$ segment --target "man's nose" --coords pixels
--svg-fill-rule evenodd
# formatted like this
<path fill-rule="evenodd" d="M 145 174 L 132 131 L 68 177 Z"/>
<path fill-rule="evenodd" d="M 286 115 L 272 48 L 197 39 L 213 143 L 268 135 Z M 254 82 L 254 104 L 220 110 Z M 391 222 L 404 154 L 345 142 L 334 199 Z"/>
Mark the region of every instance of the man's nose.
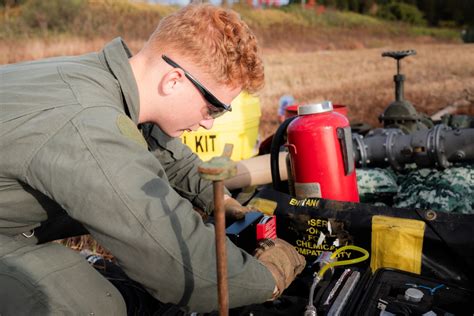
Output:
<path fill-rule="evenodd" d="M 214 121 L 214 119 L 210 118 L 212 119 L 201 120 L 199 123 L 200 126 L 208 130 L 212 128 Z"/>

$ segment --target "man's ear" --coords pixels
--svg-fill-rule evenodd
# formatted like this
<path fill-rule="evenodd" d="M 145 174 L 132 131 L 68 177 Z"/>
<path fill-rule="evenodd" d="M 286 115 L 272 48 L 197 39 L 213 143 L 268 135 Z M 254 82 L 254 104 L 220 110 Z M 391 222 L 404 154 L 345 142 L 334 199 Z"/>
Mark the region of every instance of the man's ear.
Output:
<path fill-rule="evenodd" d="M 184 84 L 185 76 L 184 72 L 180 69 L 178 68 L 174 68 L 166 73 L 163 77 L 161 82 L 160 83 L 160 90 L 161 90 L 163 94 L 168 95 L 180 90 L 184 87 L 183 84 Z"/>

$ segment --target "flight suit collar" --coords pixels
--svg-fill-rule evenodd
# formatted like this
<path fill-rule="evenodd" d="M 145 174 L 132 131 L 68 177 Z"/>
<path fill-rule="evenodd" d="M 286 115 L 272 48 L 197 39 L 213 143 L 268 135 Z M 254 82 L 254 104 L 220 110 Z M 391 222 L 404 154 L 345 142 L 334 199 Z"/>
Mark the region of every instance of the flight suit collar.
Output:
<path fill-rule="evenodd" d="M 138 125 L 139 109 L 139 96 L 137 84 L 130 64 L 129 59 L 132 55 L 129 49 L 123 40 L 119 36 L 106 45 L 99 55 L 107 65 L 110 71 L 118 81 L 121 89 L 124 100 L 125 111 L 127 112 L 134 123 Z"/>

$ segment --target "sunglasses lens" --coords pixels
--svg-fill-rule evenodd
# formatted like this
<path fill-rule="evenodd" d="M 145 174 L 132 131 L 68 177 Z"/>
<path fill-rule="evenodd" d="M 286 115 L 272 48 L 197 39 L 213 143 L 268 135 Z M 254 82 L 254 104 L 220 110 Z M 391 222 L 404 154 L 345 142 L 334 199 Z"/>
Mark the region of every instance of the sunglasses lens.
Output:
<path fill-rule="evenodd" d="M 223 108 L 217 107 L 211 104 L 208 104 L 208 108 L 207 106 L 208 111 L 208 115 L 213 118 L 215 119 L 215 118 L 219 117 L 225 113 L 225 109 Z"/>
<path fill-rule="evenodd" d="M 213 118 L 219 117 L 220 116 L 227 111 L 226 106 L 218 100 L 215 96 L 210 93 L 204 88 L 202 87 L 204 89 L 199 89 L 208 103 L 208 114 Z"/>

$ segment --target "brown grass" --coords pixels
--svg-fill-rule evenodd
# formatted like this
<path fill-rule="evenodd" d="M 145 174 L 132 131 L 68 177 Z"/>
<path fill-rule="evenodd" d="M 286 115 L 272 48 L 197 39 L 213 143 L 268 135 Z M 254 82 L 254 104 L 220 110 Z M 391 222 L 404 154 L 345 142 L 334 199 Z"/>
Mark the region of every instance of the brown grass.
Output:
<path fill-rule="evenodd" d="M 261 124 L 261 133 L 264 138 L 273 133 L 278 124 L 275 114 L 277 110 L 279 97 L 284 94 L 292 94 L 299 103 L 309 103 L 324 100 L 330 100 L 334 103 L 347 105 L 349 112 L 350 121 L 362 121 L 374 126 L 378 126 L 378 116 L 388 104 L 394 100 L 394 89 L 393 76 L 396 70 L 396 65 L 394 59 L 381 57 L 382 51 L 393 50 L 415 49 L 418 55 L 405 58 L 402 62 L 402 73 L 406 74 L 405 89 L 405 97 L 421 112 L 431 115 L 448 105 L 461 104 L 473 110 L 474 104 L 474 45 L 461 44 L 407 43 L 395 43 L 377 48 L 369 48 L 338 50 L 319 50 L 311 52 L 279 52 L 265 54 L 266 78 L 266 86 L 260 94 L 263 114 Z"/>
<path fill-rule="evenodd" d="M 264 41 L 264 58 L 266 70 L 266 86 L 261 92 L 262 116 L 260 128 L 262 139 L 273 133 L 278 125 L 276 116 L 279 97 L 284 94 L 293 94 L 299 103 L 307 103 L 330 99 L 334 103 L 348 106 L 350 121 L 364 121 L 374 126 L 378 124 L 377 117 L 394 98 L 393 75 L 396 69 L 394 60 L 380 57 L 382 51 L 393 50 L 415 49 L 417 54 L 402 61 L 402 71 L 407 77 L 405 88 L 405 97 L 414 104 L 418 110 L 430 115 L 448 105 L 461 104 L 472 113 L 474 106 L 474 45 L 455 43 L 438 43 L 430 38 L 420 38 L 416 41 L 404 41 L 374 36 L 370 37 L 343 32 L 339 35 L 333 31 L 331 38 L 327 33 L 311 41 L 297 42 L 298 36 L 272 42 Z M 100 49 L 108 41 L 100 38 L 88 39 L 69 37 L 58 37 L 53 39 L 43 39 L 5 40 L 0 43 L 0 64 L 17 62 L 53 56 L 79 54 Z M 87 248 L 110 257 L 112 256 L 88 236 L 60 241 L 77 250 Z M 128 43 L 133 51 L 137 52 L 143 41 L 128 39 Z"/>
<path fill-rule="evenodd" d="M 12 63 L 49 57 L 65 55 L 77 55 L 94 51 L 99 51 L 109 40 L 98 38 L 87 39 L 80 37 L 73 37 L 64 35 L 62 36 L 43 38 L 36 38 L 17 40 L 7 39 L 0 41 L 0 64 Z M 134 51 L 138 51 L 139 47 L 144 43 L 144 40 L 128 40 L 127 45 Z"/>
<path fill-rule="evenodd" d="M 55 241 L 77 251 L 86 251 L 85 255 L 92 254 L 100 254 L 106 259 L 110 260 L 115 261 L 114 257 L 109 251 L 104 248 L 94 239 L 89 235 L 82 235 L 84 236 L 73 237 L 66 239 Z"/>

